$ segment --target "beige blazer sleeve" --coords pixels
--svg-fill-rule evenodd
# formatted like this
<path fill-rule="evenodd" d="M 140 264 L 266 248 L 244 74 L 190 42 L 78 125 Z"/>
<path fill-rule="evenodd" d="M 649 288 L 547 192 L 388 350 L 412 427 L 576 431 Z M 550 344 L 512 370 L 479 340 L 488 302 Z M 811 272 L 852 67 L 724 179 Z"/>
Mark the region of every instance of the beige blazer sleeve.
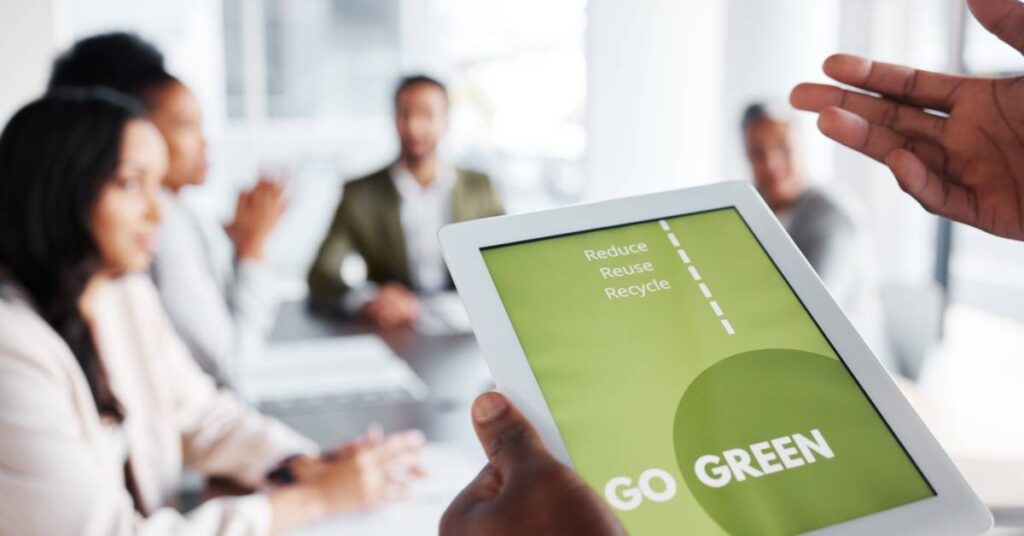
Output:
<path fill-rule="evenodd" d="M 175 418 L 180 431 L 185 465 L 204 474 L 228 477 L 252 488 L 258 487 L 264 482 L 266 473 L 287 457 L 296 454 L 315 454 L 318 448 L 315 444 L 276 420 L 250 409 L 229 391 L 218 389 L 213 379 L 202 371 L 189 354 L 185 346 L 171 329 L 166 332 L 166 374 L 174 390 Z"/>
<path fill-rule="evenodd" d="M 124 482 L 123 465 L 107 443 L 83 374 L 63 341 L 26 304 L 0 298 L 0 536 L 75 535 L 218 536 L 264 536 L 271 530 L 271 507 L 265 494 L 211 500 L 185 515 L 171 508 L 153 508 L 147 518 L 136 513 Z M 251 411 L 231 396 L 218 392 L 211 379 L 197 368 L 159 308 L 149 309 L 150 298 L 157 304 L 155 290 L 143 286 L 141 295 L 148 328 L 145 338 L 164 351 L 137 356 L 159 366 L 153 370 L 168 397 L 157 397 L 152 389 L 140 390 L 147 395 L 121 399 L 126 408 L 167 407 L 165 418 L 151 420 L 146 438 L 166 435 L 173 446 L 180 438 L 181 454 L 186 463 L 206 473 L 230 476 L 252 486 L 259 484 L 266 470 L 286 455 L 315 448 L 311 443 L 277 422 Z M 180 467 L 158 449 L 133 449 L 133 464 L 173 471 Z M 152 489 L 160 485 L 150 478 L 139 485 Z M 138 471 L 137 479 L 153 472 Z"/>
<path fill-rule="evenodd" d="M 121 468 L 104 459 L 96 443 L 83 439 L 82 418 L 70 385 L 85 378 L 69 378 L 65 372 L 42 364 L 38 357 L 3 344 L 0 348 L 0 521 L 0 533 L 4 536 L 41 536 L 72 534 L 88 536 L 129 535 L 169 536 L 261 536 L 269 533 L 271 521 L 269 501 L 263 495 L 209 501 L 187 515 L 163 507 L 145 519 L 136 513 L 125 487 Z M 8 331 L 15 327 L 7 324 L 0 331 Z"/>

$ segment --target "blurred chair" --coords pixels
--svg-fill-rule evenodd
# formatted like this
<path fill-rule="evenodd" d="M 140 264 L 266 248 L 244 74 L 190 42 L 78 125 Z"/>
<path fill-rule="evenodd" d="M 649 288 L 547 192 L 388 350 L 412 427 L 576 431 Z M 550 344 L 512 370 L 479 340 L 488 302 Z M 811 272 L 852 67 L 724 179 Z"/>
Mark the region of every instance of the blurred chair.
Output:
<path fill-rule="evenodd" d="M 943 291 L 937 283 L 910 284 L 899 282 L 884 282 L 881 286 L 882 301 L 886 325 L 886 332 L 898 372 L 915 381 L 919 378 L 928 355 L 935 347 L 940 338 L 943 312 Z"/>

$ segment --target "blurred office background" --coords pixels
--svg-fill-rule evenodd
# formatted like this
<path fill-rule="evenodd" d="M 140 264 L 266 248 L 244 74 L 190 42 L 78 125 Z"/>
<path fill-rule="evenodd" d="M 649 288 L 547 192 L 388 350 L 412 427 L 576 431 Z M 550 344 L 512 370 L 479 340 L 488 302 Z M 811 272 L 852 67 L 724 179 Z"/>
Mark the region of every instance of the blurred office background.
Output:
<path fill-rule="evenodd" d="M 165 50 L 171 69 L 198 92 L 205 108 L 212 163 L 210 183 L 187 199 L 217 220 L 229 217 L 237 189 L 253 181 L 262 168 L 291 174 L 292 207 L 273 238 L 269 257 L 295 299 L 304 293 L 304 274 L 336 204 L 342 181 L 381 166 L 397 152 L 391 112 L 391 95 L 398 76 L 423 70 L 448 82 L 452 96 L 451 129 L 444 151 L 452 161 L 489 172 L 497 180 L 512 212 L 750 176 L 737 127 L 741 110 L 750 99 L 784 99 L 795 82 L 821 79 L 820 64 L 829 53 L 843 51 L 935 70 L 959 69 L 978 74 L 1020 72 L 1024 60 L 976 26 L 960 0 L 557 0 L 177 0 L 0 0 L 0 63 L 5 69 L 0 91 L 0 120 L 43 89 L 52 57 L 80 37 L 116 28 L 136 31 Z M 804 116 L 801 136 L 812 179 L 860 206 L 874 237 L 879 269 L 886 286 L 890 324 L 927 392 L 991 428 L 1006 428 L 1024 376 L 1024 246 L 961 227 L 942 224 L 900 192 L 884 167 L 827 142 Z"/>

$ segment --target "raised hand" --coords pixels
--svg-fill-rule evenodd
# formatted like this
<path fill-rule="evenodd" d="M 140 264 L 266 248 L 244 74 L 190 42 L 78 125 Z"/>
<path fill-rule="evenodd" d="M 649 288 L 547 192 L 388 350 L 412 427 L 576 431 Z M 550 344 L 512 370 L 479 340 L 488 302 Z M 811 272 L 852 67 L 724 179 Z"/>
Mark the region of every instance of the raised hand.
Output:
<path fill-rule="evenodd" d="M 264 248 L 266 241 L 287 208 L 287 202 L 282 184 L 273 180 L 261 179 L 254 187 L 239 194 L 233 222 L 225 228 L 235 247 L 236 255 L 239 259 L 262 260 L 264 256 Z"/>
<path fill-rule="evenodd" d="M 837 81 L 878 95 L 871 95 L 822 84 L 800 84 L 792 91 L 791 102 L 796 108 L 819 113 L 818 127 L 828 137 L 888 165 L 902 189 L 915 198 L 926 210 L 1004 237 L 1024 240 L 1024 77 L 1000 78 L 977 78 L 936 73 L 844 55 L 836 55 L 826 59 L 823 72 Z M 1016 0 L 968 0 L 973 13 L 984 26 L 1024 54 L 1024 6 Z"/>

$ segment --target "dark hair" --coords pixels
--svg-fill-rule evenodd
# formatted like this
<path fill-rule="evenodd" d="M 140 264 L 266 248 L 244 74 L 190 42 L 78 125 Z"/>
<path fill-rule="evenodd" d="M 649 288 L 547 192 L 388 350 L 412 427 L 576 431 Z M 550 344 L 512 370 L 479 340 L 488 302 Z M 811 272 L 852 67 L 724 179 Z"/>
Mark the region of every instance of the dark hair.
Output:
<path fill-rule="evenodd" d="M 792 112 L 789 107 L 772 102 L 764 102 L 760 101 L 748 104 L 744 110 L 741 119 L 741 130 L 744 132 L 754 124 L 766 120 L 788 122 L 792 119 Z"/>
<path fill-rule="evenodd" d="M 403 92 L 412 87 L 419 85 L 429 85 L 437 88 L 441 90 L 447 103 L 448 99 L 448 94 L 446 86 L 442 82 L 435 78 L 424 74 L 413 74 L 415 75 L 406 76 L 401 79 L 394 92 L 394 100 L 396 104 L 398 99 Z"/>
<path fill-rule="evenodd" d="M 177 79 L 165 70 L 163 55 L 156 47 L 134 34 L 122 32 L 100 34 L 82 39 L 55 60 L 48 86 L 51 91 L 59 88 L 100 86 L 113 89 L 136 98 L 149 106 L 153 90 Z"/>
<path fill-rule="evenodd" d="M 39 314 L 67 343 L 84 373 L 100 414 L 123 419 L 122 409 L 110 389 L 91 333 L 77 305 L 87 283 L 100 266 L 99 250 L 90 230 L 90 218 L 102 188 L 114 176 L 119 162 L 122 136 L 126 123 L 145 114 L 137 102 L 109 89 L 55 91 L 21 108 L 11 119 L 0 137 L 0 264 L 30 295 Z"/>

